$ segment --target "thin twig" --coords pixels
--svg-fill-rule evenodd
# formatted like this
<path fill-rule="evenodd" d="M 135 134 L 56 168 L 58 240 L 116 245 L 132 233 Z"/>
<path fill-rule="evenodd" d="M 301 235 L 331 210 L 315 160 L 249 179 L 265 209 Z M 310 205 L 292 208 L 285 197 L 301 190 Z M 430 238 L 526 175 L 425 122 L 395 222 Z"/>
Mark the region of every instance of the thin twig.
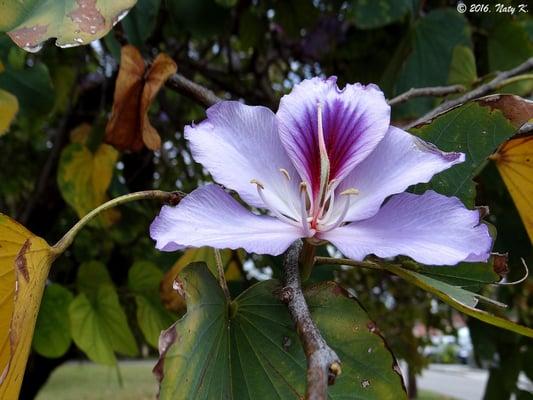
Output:
<path fill-rule="evenodd" d="M 388 104 L 392 106 L 405 102 L 412 98 L 417 97 L 430 96 L 434 97 L 438 97 L 445 96 L 451 94 L 464 92 L 467 89 L 462 85 L 453 85 L 449 86 L 438 86 L 432 87 L 412 88 L 405 92 L 389 100 L 388 99 Z"/>
<path fill-rule="evenodd" d="M 533 56 L 526 61 L 513 69 L 499 73 L 496 77 L 487 83 L 479 86 L 471 91 L 458 98 L 446 101 L 434 109 L 418 119 L 403 127 L 405 130 L 421 124 L 427 122 L 439 114 L 450 109 L 469 101 L 485 95 L 498 88 L 501 83 L 512 77 L 523 73 L 533 69 Z"/>
<path fill-rule="evenodd" d="M 283 263 L 284 268 L 282 281 L 283 285 L 280 298 L 287 306 L 294 322 L 307 359 L 307 377 L 306 400 L 322 400 L 327 398 L 327 390 L 328 384 L 333 384 L 337 376 L 341 373 L 340 360 L 336 353 L 326 343 L 312 319 L 301 287 L 298 263 L 303 242 L 297 241 L 285 252 Z"/>
<path fill-rule="evenodd" d="M 217 96 L 210 90 L 190 80 L 184 76 L 178 73 L 176 73 L 167 80 L 166 86 L 183 94 L 189 97 L 207 107 L 211 106 L 216 103 L 223 100 Z"/>
<path fill-rule="evenodd" d="M 217 267 L 218 277 L 219 283 L 224 293 L 227 300 L 231 300 L 230 292 L 229 291 L 225 277 L 224 265 L 222 261 L 221 255 L 219 250 L 215 248 L 214 251 L 215 255 L 215 259 Z"/>

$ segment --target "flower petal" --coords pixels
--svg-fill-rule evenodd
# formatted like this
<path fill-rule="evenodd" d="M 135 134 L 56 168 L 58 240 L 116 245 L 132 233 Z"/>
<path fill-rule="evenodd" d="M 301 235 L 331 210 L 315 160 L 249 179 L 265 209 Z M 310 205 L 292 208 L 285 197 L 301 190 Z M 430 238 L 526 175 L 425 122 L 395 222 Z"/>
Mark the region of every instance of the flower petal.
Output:
<path fill-rule="evenodd" d="M 390 195 L 400 193 L 404 191 L 413 184 L 430 182 L 433 175 L 464 161 L 464 154 L 442 152 L 433 145 L 422 140 L 396 127 L 390 127 L 386 135 L 370 155 L 362 162 L 342 181 L 337 190 L 339 193 L 350 188 L 356 188 L 359 192 L 358 196 L 354 196 L 350 199 L 352 203 L 344 221 L 355 221 L 368 218 L 376 214 L 384 200 Z M 343 210 L 346 197 L 341 197 L 336 205 L 339 210 Z"/>
<path fill-rule="evenodd" d="M 486 225 L 480 222 L 479 212 L 469 210 L 455 197 L 450 198 L 428 190 L 422 195 L 404 193 L 391 197 L 376 215 L 366 220 L 352 223 L 321 234 L 320 238 L 331 242 L 348 257 L 359 261 L 371 253 L 381 257 L 392 257 L 398 255 L 406 255 L 421 263 L 433 265 L 453 265 L 463 261 L 487 261 L 492 244 L 492 239 Z"/>
<path fill-rule="evenodd" d="M 386 133 L 390 122 L 390 109 L 382 92 L 374 85 L 364 86 L 360 84 L 347 85 L 342 91 L 336 85 L 336 76 L 327 79 L 317 78 L 305 80 L 293 88 L 292 92 L 281 99 L 277 116 L 279 121 L 280 137 L 291 159 L 302 178 L 310 184 L 314 193 L 318 193 L 320 182 L 320 155 L 318 143 L 318 104 L 321 103 L 324 137 L 330 164 L 330 179 L 341 180 L 372 151 Z"/>
<path fill-rule="evenodd" d="M 244 201 L 256 207 L 269 208 L 258 195 L 256 186 L 250 182 L 253 178 L 264 186 L 263 193 L 267 202 L 286 215 L 295 218 L 299 218 L 299 182 L 298 175 L 286 153 L 279 138 L 276 116 L 268 108 L 257 106 L 247 106 L 235 101 L 226 101 L 214 105 L 207 110 L 207 119 L 198 125 L 185 127 L 185 136 L 189 141 L 194 159 L 205 167 L 217 182 L 238 192 Z M 291 178 L 289 181 L 281 169 L 285 170 Z"/>
<path fill-rule="evenodd" d="M 151 224 L 150 233 L 152 239 L 156 240 L 156 248 L 165 251 L 170 251 L 185 247 L 194 247 L 209 246 L 217 248 L 229 248 L 233 249 L 242 248 L 249 252 L 264 254 L 278 255 L 287 249 L 290 244 L 303 235 L 301 229 L 280 221 L 272 217 L 255 215 L 243 207 L 221 188 L 212 184 L 198 188 L 188 195 L 175 207 L 163 206 L 160 213 Z"/>

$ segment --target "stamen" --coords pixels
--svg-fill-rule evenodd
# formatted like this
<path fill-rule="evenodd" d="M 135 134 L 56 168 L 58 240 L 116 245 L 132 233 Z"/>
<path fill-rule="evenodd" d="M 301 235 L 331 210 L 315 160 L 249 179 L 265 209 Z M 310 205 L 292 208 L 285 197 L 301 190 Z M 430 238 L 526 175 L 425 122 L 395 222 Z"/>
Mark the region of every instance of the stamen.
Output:
<path fill-rule="evenodd" d="M 283 168 L 279 168 L 279 171 L 285 176 L 288 181 L 292 180 L 291 179 L 291 178 L 288 171 L 287 170 Z"/>
<path fill-rule="evenodd" d="M 310 237 L 312 236 L 309 228 L 309 224 L 307 218 L 308 213 L 307 211 L 306 202 L 307 186 L 305 182 L 301 182 L 300 185 L 300 209 L 301 221 L 304 231 L 306 237 Z"/>
<path fill-rule="evenodd" d="M 335 199 L 335 193 L 333 190 L 329 195 L 329 203 L 328 208 L 325 214 L 323 214 L 321 218 L 317 221 L 320 223 L 323 221 L 327 221 L 330 217 L 333 211 L 334 207 L 333 207 Z M 326 198 L 327 200 L 327 195 Z"/>
<path fill-rule="evenodd" d="M 257 191 L 260 197 L 263 202 L 274 215 L 279 219 L 294 226 L 298 227 L 301 225 L 296 221 L 287 217 L 279 212 L 272 204 L 268 202 L 263 192 L 264 189 L 264 185 L 255 179 L 253 179 L 249 182 L 257 186 Z"/>
<path fill-rule="evenodd" d="M 350 206 L 350 196 L 356 195 L 360 194 L 358 190 L 354 188 L 350 188 L 340 193 L 340 195 L 347 197 L 343 210 L 339 216 L 336 221 L 331 224 L 327 225 L 319 230 L 322 232 L 327 232 L 338 227 L 343 223 Z"/>

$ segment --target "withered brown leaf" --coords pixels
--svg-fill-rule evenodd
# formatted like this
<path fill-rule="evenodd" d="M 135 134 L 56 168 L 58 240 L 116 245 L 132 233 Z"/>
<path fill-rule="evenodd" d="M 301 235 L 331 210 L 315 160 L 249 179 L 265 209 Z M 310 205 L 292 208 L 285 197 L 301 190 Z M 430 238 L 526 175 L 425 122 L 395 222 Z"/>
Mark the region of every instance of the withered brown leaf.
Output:
<path fill-rule="evenodd" d="M 145 146 L 152 150 L 158 150 L 161 145 L 161 140 L 157 131 L 150 122 L 148 115 L 149 107 L 166 80 L 177 71 L 177 64 L 167 55 L 162 53 L 158 55 L 150 67 L 146 68 L 144 60 L 137 48 L 131 45 L 125 45 L 121 51 L 121 63 L 115 89 L 114 100 L 111 117 L 106 127 L 105 141 L 120 150 L 139 151 Z"/>

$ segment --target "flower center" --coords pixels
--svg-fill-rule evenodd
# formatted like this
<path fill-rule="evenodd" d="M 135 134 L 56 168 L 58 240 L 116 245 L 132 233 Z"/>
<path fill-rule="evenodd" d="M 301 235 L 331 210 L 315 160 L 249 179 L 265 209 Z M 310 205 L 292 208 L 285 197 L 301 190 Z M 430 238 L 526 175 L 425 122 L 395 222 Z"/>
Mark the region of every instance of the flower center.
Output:
<path fill-rule="evenodd" d="M 330 162 L 325 142 L 322 119 L 322 105 L 318 102 L 317 109 L 317 131 L 320 156 L 320 184 L 319 191 L 313 195 L 311 188 L 306 182 L 301 182 L 299 188 L 299 218 L 288 216 L 282 213 L 268 198 L 265 194 L 265 185 L 253 178 L 250 183 L 256 184 L 258 193 L 264 203 L 278 219 L 295 226 L 303 227 L 305 237 L 312 237 L 318 232 L 325 232 L 334 229 L 343 223 L 350 206 L 351 198 L 360 192 L 354 188 L 345 190 L 336 196 L 336 189 L 339 182 L 335 179 L 330 179 Z M 289 172 L 283 168 L 278 169 L 284 175 L 287 185 L 291 179 Z"/>

